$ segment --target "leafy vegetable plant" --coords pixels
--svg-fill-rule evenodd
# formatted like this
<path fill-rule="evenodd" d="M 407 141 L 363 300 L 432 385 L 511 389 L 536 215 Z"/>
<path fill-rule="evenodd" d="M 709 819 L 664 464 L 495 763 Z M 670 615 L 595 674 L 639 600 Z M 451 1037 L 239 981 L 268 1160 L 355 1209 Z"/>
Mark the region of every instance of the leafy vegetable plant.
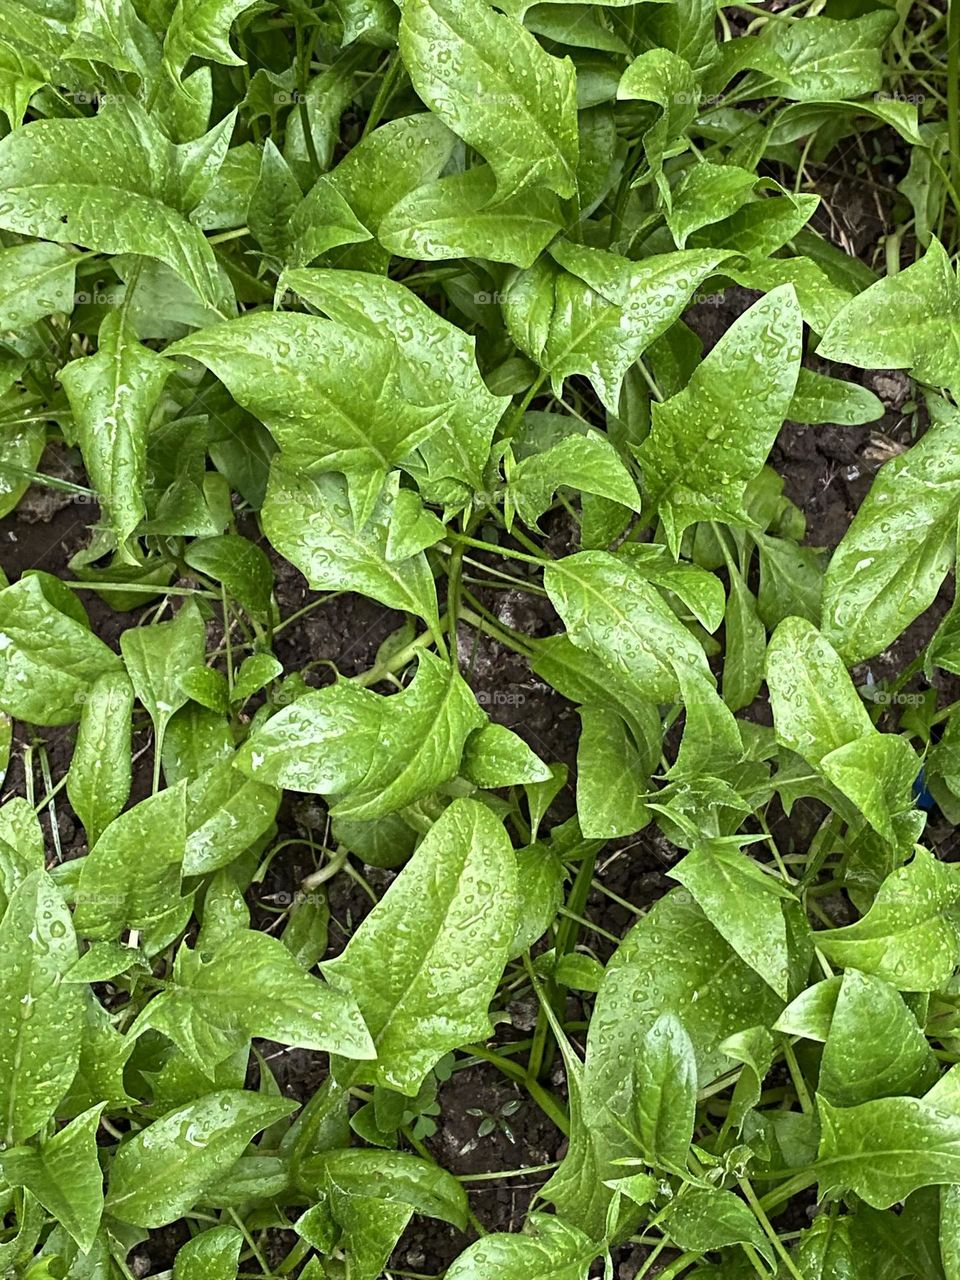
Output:
<path fill-rule="evenodd" d="M 942 603 L 960 518 L 960 291 L 955 270 L 957 5 L 920 23 L 904 4 L 451 0 L 4 0 L 0 19 L 0 511 L 12 536 L 0 586 L 0 944 L 0 1266 L 32 1280 L 128 1280 L 151 1269 L 179 1280 L 411 1276 L 403 1239 L 414 1216 L 440 1222 L 447 1280 L 609 1277 L 631 1251 L 640 1277 L 960 1278 L 960 878 L 926 823 L 960 817 L 960 711 L 937 697 L 960 672 L 960 616 Z M 824 548 L 776 469 L 778 438 L 876 424 L 885 410 L 858 370 L 906 371 L 922 436 L 895 443 L 836 548 Z M 867 139 L 910 155 L 881 277 L 827 233 L 814 176 L 838 149 Z M 13 554 L 38 491 L 68 510 L 69 563 Z M 491 1231 L 482 1190 L 519 1178 L 536 1191 L 525 1220 Z M 508 1085 L 470 1100 L 464 1145 L 444 1141 L 458 1079 Z M 527 1148 L 527 1111 L 558 1136 L 546 1163 Z M 940 71 L 951 85 L 929 105 L 902 87 Z M 914 622 L 937 608 L 918 656 Z M 548 718 L 521 714 L 527 692 Z"/>

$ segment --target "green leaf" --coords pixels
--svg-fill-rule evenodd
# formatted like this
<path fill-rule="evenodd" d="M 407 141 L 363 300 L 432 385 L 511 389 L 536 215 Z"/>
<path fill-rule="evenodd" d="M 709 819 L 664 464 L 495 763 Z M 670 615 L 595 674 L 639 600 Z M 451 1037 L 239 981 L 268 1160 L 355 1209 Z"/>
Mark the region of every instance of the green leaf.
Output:
<path fill-rule="evenodd" d="M 289 236 L 289 248 L 284 247 L 280 257 L 294 266 L 306 266 L 316 259 L 343 245 L 362 243 L 371 239 L 371 233 L 356 216 L 345 196 L 340 192 L 332 178 L 326 175 L 322 175 L 298 204 L 287 220 L 280 209 L 276 214 L 278 226 L 275 236 Z M 266 248 L 266 229 L 261 227 L 259 235 Z M 257 207 L 253 203 L 250 210 L 255 211 Z"/>
<path fill-rule="evenodd" d="M 960 287 L 947 253 L 935 237 L 923 257 L 899 273 L 885 277 L 849 301 L 826 330 L 817 350 L 819 355 L 861 368 L 908 368 L 918 380 L 936 386 L 960 386 Z"/>
<path fill-rule="evenodd" d="M 351 1067 L 351 1079 L 379 1083 L 413 1098 L 427 1072 L 450 1050 L 489 1034 L 487 1006 L 499 981 L 513 937 L 516 909 L 516 859 L 502 825 L 485 806 L 471 800 L 455 800 L 436 822 L 411 859 L 354 934 L 342 955 L 322 966 L 332 986 L 355 1000 L 377 1048 L 377 1061 L 370 1067 Z M 497 911 L 478 910 L 478 903 L 497 901 Z M 385 946 L 392 957 L 388 968 L 382 964 Z"/>
<path fill-rule="evenodd" d="M 343 158 L 329 176 L 336 188 L 347 200 L 363 226 L 376 234 L 387 212 L 402 198 L 419 187 L 438 178 L 446 165 L 456 144 L 456 137 L 437 116 L 425 111 L 392 120 L 369 133 Z M 373 270 L 386 270 L 390 255 L 385 249 L 373 254 L 366 245 L 358 250 L 360 261 L 348 259 L 348 266 L 370 265 Z"/>
<path fill-rule="evenodd" d="M 380 242 L 394 254 L 418 260 L 435 261 L 463 257 L 478 257 L 528 268 L 564 225 L 559 200 L 553 191 L 543 188 L 526 189 L 505 198 L 498 198 L 496 177 L 491 166 L 479 166 L 422 186 L 402 198 L 386 215 L 379 227 Z"/>
<path fill-rule="evenodd" d="M 920 1095 L 933 1084 L 939 1073 L 937 1061 L 916 1019 L 894 988 L 882 979 L 848 968 L 844 974 L 838 992 L 822 1056 L 818 1086 L 819 1094 L 835 1107 L 849 1107 L 878 1098 L 903 1094 Z"/>
<path fill-rule="evenodd" d="M 31 475 L 36 471 L 46 444 L 46 430 L 43 423 L 30 421 L 0 429 L 0 516 L 4 516 L 15 509 L 31 485 Z"/>
<path fill-rule="evenodd" d="M 601 658 L 629 682 L 641 698 L 671 702 L 680 696 L 675 664 L 684 663 L 710 678 L 704 651 L 657 592 L 636 569 L 605 552 L 583 552 L 548 563 L 544 572 L 544 587 L 563 621 L 571 642 Z"/>
<path fill-rule="evenodd" d="M 957 463 L 960 440 L 960 417 L 944 404 L 944 410 L 918 444 L 884 464 L 830 561 L 824 582 L 823 630 L 849 665 L 874 656 L 893 642 L 932 603 L 954 561 L 957 517 L 960 510 L 960 468 Z"/>
<path fill-rule="evenodd" d="M 232 699 L 235 704 L 242 704 L 284 673 L 282 665 L 272 654 L 262 653 L 255 653 L 244 659 L 235 678 Z"/>
<path fill-rule="evenodd" d="M 93 684 L 82 708 L 76 744 L 67 777 L 67 795 L 85 830 L 89 847 L 93 846 L 106 826 L 120 813 L 129 798 L 132 775 L 132 736 L 133 688 L 124 671 L 103 673 Z"/>
<path fill-rule="evenodd" d="M 57 242 L 65 237 L 96 252 L 141 254 L 164 262 L 192 287 L 203 301 L 216 308 L 221 294 L 216 260 L 201 231 L 188 220 L 180 191 L 183 157 L 138 105 L 115 95 L 100 114 L 92 118 L 39 120 L 10 134 L 0 142 L 0 185 L 5 193 L 0 208 L 0 227 Z"/>
<path fill-rule="evenodd" d="M 234 599 L 254 618 L 265 621 L 270 611 L 274 580 L 271 566 L 265 552 L 246 538 L 232 533 L 193 541 L 184 553 L 184 560 L 191 567 L 221 583 L 229 596 Z"/>
<path fill-rule="evenodd" d="M 820 768 L 828 780 L 855 803 L 857 807 L 883 839 L 892 844 L 898 844 L 898 834 L 894 818 L 914 809 L 913 785 L 921 770 L 921 761 L 906 739 L 893 734 L 875 733 L 847 744 L 821 758 Z"/>
<path fill-rule="evenodd" d="M 835 1108 L 823 1098 L 818 1099 L 821 1133 L 817 1162 L 820 1197 L 835 1191 L 852 1191 L 873 1208 L 887 1209 L 920 1187 L 960 1183 L 960 1117 L 926 1101 L 904 1097 L 888 1097 L 847 1108 Z"/>
<path fill-rule="evenodd" d="M 208 1187 L 229 1170 L 256 1133 L 289 1114 L 296 1106 L 295 1102 L 237 1090 L 223 1090 L 209 1094 L 154 1121 L 124 1143 L 114 1157 L 105 1211 L 122 1222 L 145 1227 L 160 1227 L 185 1215 Z"/>
<path fill-rule="evenodd" d="M 394 813 L 456 775 L 469 734 L 485 725 L 487 720 L 459 672 L 432 654 L 421 651 L 416 677 L 406 689 L 390 698 L 340 685 L 310 694 L 272 718 L 242 749 L 237 763 L 250 777 L 337 795 L 332 811 L 334 817 L 367 820 Z M 293 739 L 289 727 L 300 722 L 301 736 Z"/>
<path fill-rule="evenodd" d="M 684 1170 L 693 1135 L 697 1096 L 697 1066 L 693 1046 L 679 1018 L 672 1013 L 665 1013 L 656 1020 L 642 1038 L 634 1068 L 634 1090 L 632 1116 L 636 1124 L 636 1132 L 644 1159 L 650 1164 L 676 1170 Z"/>
<path fill-rule="evenodd" d="M 757 602 L 759 616 L 767 629 L 772 630 L 786 618 L 792 615 L 806 619 L 815 626 L 820 626 L 824 554 L 810 547 L 799 546 L 785 539 L 752 533 L 759 551 L 760 565 L 760 585 Z"/>
<path fill-rule="evenodd" d="M 61 980 L 77 959 L 77 944 L 70 913 L 58 889 L 42 869 L 29 874 L 11 894 L 0 928 L 0 1124 L 6 1145 L 22 1143 L 43 1127 L 53 1115 L 76 1073 L 80 1048 L 82 1006 L 80 989 Z"/>
<path fill-rule="evenodd" d="M 582 728 L 577 752 L 577 813 L 584 837 L 604 839 L 630 835 L 644 827 L 650 820 L 650 812 L 644 802 L 644 795 L 652 789 L 650 776 L 658 760 L 649 753 L 642 754 L 631 739 L 623 719 L 615 712 L 602 707 L 585 706 L 579 710 Z"/>
<path fill-rule="evenodd" d="M 620 388 L 630 366 L 681 314 L 699 285 L 727 255 L 723 251 L 686 250 L 634 262 L 613 253 L 560 241 L 552 246 L 551 255 L 564 270 L 545 257 L 510 281 L 500 298 L 505 323 L 515 344 L 548 374 L 558 394 L 565 378 L 578 374 L 588 376 L 605 406 L 614 414 L 618 409 Z"/>
<path fill-rule="evenodd" d="M 600 496 L 636 511 L 640 510 L 640 499 L 632 477 L 609 440 L 597 432 L 591 431 L 583 435 L 572 435 L 542 452 L 523 458 L 513 469 L 508 481 L 507 498 L 516 508 L 523 522 L 533 528 L 552 501 L 556 491 L 561 485 Z"/>
<path fill-rule="evenodd" d="M 473 731 L 466 741 L 461 767 L 462 775 L 477 786 L 484 788 L 496 788 L 549 781 L 552 776 L 550 769 L 517 734 L 500 724 L 490 723 Z"/>
<path fill-rule="evenodd" d="M 278 712 L 257 729 L 237 754 L 236 766 L 247 775 L 265 783 L 300 791 L 337 794 L 350 790 L 361 781 L 371 766 L 380 740 L 380 727 L 385 699 L 349 681 L 339 681 L 332 686 L 309 692 Z"/>
<path fill-rule="evenodd" d="M 765 296 L 739 318 L 695 371 L 685 389 L 664 403 L 654 405 L 651 433 L 639 450 L 645 493 L 656 506 L 675 555 L 684 529 L 697 521 L 718 519 L 737 524 L 747 523 L 742 501 L 747 482 L 759 473 L 787 413 L 796 386 L 801 352 L 801 316 L 793 289 L 786 286 Z"/>
<path fill-rule="evenodd" d="M 542 184 L 565 198 L 575 194 L 578 151 L 576 76 L 571 60 L 551 57 L 517 19 L 499 13 L 482 0 L 411 0 L 403 6 L 399 39 L 401 56 L 419 97 L 457 134 L 486 159 L 495 173 L 499 197 L 506 198 Z"/>
<path fill-rule="evenodd" d="M 960 941 L 960 920 L 956 911 L 960 902 L 960 888 L 952 865 L 940 863 L 930 852 L 919 846 L 911 863 L 892 872 L 882 884 L 868 913 L 851 925 L 817 932 L 814 941 L 831 963 L 853 967 L 887 981 L 901 991 L 935 991 L 944 985 L 955 969 Z"/>
<path fill-rule="evenodd" d="M 388 561 L 386 551 L 393 505 L 386 496 L 380 498 L 364 528 L 359 528 L 351 511 L 346 482 L 336 474 L 309 475 L 303 471 L 274 462 L 262 514 L 264 530 L 272 545 L 304 573 L 312 589 L 358 591 L 386 606 L 422 617 L 433 631 L 440 630 L 433 576 L 423 552 L 400 561 Z"/>
<path fill-rule="evenodd" d="M 72 59 L 87 59 L 104 64 L 118 71 L 135 73 L 145 80 L 152 77 L 158 69 L 160 45 L 152 30 L 141 20 L 131 0 L 80 0 L 70 30 L 73 41 L 67 56 Z"/>
<path fill-rule="evenodd" d="M 766 292 L 789 284 L 794 288 L 804 321 L 818 334 L 822 334 L 850 299 L 852 291 L 834 282 L 818 264 L 804 257 L 781 257 L 771 258 L 757 254 L 746 267 L 726 268 L 730 279 L 748 288 Z"/>
<path fill-rule="evenodd" d="M 669 874 L 688 889 L 713 925 L 739 955 L 783 1000 L 788 998 L 790 970 L 787 931 L 781 901 L 790 897 L 789 891 L 775 877 L 764 872 L 748 855 L 718 842 L 707 841 L 691 850 Z"/>
<path fill-rule="evenodd" d="M 724 621 L 724 634 L 726 649 L 723 673 L 723 698 L 730 710 L 735 712 L 750 704 L 756 698 L 763 680 L 766 632 L 758 614 L 757 601 L 736 567 L 732 563 L 728 565 L 729 593 Z"/>
<path fill-rule="evenodd" d="M 599 1246 L 573 1225 L 545 1214 L 534 1214 L 532 1220 L 534 1234 L 495 1233 L 486 1236 L 468 1247 L 446 1271 L 446 1280 L 586 1280 L 591 1263 L 599 1251 Z"/>
<path fill-rule="evenodd" d="M 361 1280 L 378 1280 L 399 1238 L 413 1213 L 439 1218 L 463 1230 L 467 1219 L 466 1196 L 454 1177 L 431 1162 L 405 1152 L 364 1150 L 335 1150 L 300 1165 L 300 1179 L 320 1201 L 297 1222 L 297 1230 L 321 1252 L 330 1253 L 329 1230 L 335 1224 L 341 1228 L 339 1247 L 347 1255 L 350 1274 Z"/>
<path fill-rule="evenodd" d="M 475 488 L 481 488 L 494 430 L 508 400 L 490 393 L 477 366 L 475 339 L 436 313 L 400 282 L 361 272 L 315 269 L 285 272 L 280 282 L 345 326 L 380 335 L 389 332 L 400 356 L 398 374 L 404 398 L 426 409 L 445 401 L 445 427 L 420 443 L 417 453 L 433 477 L 458 479 Z M 404 459 L 403 466 L 417 475 L 410 459 Z"/>
<path fill-rule="evenodd" d="M 623 74 L 617 89 L 617 100 L 639 100 L 653 102 L 662 108 L 661 113 L 643 136 L 643 146 L 649 168 L 660 190 L 666 210 L 671 208 L 671 191 L 663 176 L 663 160 L 686 150 L 688 145 L 684 133 L 697 114 L 700 94 L 693 70 L 685 59 L 665 48 L 654 48 L 642 54 L 631 63 Z"/>
<path fill-rule="evenodd" d="M 282 313 L 257 313 L 201 330 L 175 344 L 170 351 L 197 359 L 225 383 L 236 402 L 264 422 L 280 446 L 286 466 L 339 471 L 348 476 L 353 511 L 359 528 L 370 518 L 387 471 L 439 428 L 445 406 L 441 404 L 418 405 L 404 397 L 404 380 L 397 345 L 388 338 L 309 315 Z"/>
<path fill-rule="evenodd" d="M 255 0 L 177 0 L 165 33 L 163 57 L 167 68 L 176 78 L 192 56 L 229 65 L 242 65 L 244 61 L 233 52 L 228 40 L 231 23 L 253 4 Z"/>
<path fill-rule="evenodd" d="M 763 28 L 761 42 L 783 60 L 789 71 L 789 79 L 769 86 L 768 92 L 801 101 L 811 101 L 854 98 L 873 92 L 881 87 L 883 75 L 882 52 L 885 41 L 894 24 L 893 13 L 881 10 L 854 19 L 840 20 L 819 16 L 805 20 L 802 26 L 788 21 L 772 21 Z"/>
<path fill-rule="evenodd" d="M 690 234 L 700 228 L 720 221 L 733 213 L 744 204 L 757 181 L 756 173 L 733 165 L 717 164 L 705 160 L 687 170 L 673 194 L 671 204 L 666 214 L 667 222 L 678 248 L 683 249 Z"/>
<path fill-rule="evenodd" d="M 0 250 L 0 330 L 22 330 L 44 316 L 59 312 L 70 314 L 75 306 L 75 270 L 78 259 L 76 254 L 63 246 L 46 243 L 24 243 Z"/>
<path fill-rule="evenodd" d="M 119 670 L 120 659 L 86 627 L 50 603 L 37 576 L 24 576 L 19 582 L 0 590 L 0 653 L 4 654 L 0 668 L 0 707 L 14 717 L 41 725 L 73 724 L 80 716 L 89 688 L 100 675 Z"/>
<path fill-rule="evenodd" d="M 204 663 L 205 629 L 199 610 L 189 598 L 172 621 L 127 629 L 120 637 L 120 646 L 125 665 L 137 697 L 150 716 L 156 732 L 156 752 L 161 753 L 166 729 L 172 716 L 188 701 L 180 686 L 180 674 Z"/>
<path fill-rule="evenodd" d="M 515 934 L 509 949 L 510 959 L 521 955 L 542 937 L 554 921 L 563 899 L 564 867 L 557 852 L 548 845 L 537 843 L 517 852 L 518 911 Z M 534 835 L 538 824 L 533 822 Z"/>
<path fill-rule="evenodd" d="M 789 1035 L 825 1042 L 828 1036 L 842 980 L 842 975 L 835 975 L 806 988 L 790 1003 L 773 1025 L 773 1029 Z"/>
<path fill-rule="evenodd" d="M 186 835 L 186 783 L 182 783 L 146 798 L 108 824 L 82 865 L 75 916 L 78 932 L 93 938 L 114 938 L 125 928 L 148 929 L 162 920 L 171 907 L 178 904 Z M 149 859 L 142 856 L 145 849 L 150 849 Z"/>
<path fill-rule="evenodd" d="M 565 1219 L 599 1238 L 605 1229 L 607 1209 L 612 1193 L 601 1184 L 622 1171 L 613 1160 L 636 1156 L 636 1146 L 623 1131 L 622 1122 L 632 1095 L 632 1076 L 624 1066 L 635 1061 L 646 1033 L 662 1014 L 671 1013 L 681 1020 L 695 1050 L 699 1088 L 730 1068 L 721 1044 L 732 1034 L 754 1024 L 772 1022 L 784 1003 L 743 963 L 684 890 L 675 890 L 658 901 L 627 934 L 606 969 L 589 1029 L 582 1089 L 582 1107 L 588 1132 L 571 1145 L 571 1151 L 543 1191 Z"/>
<path fill-rule="evenodd" d="M 9 1185 L 25 1187 L 69 1233 L 82 1251 L 89 1252 L 97 1235 L 103 1207 L 103 1175 L 99 1164 L 96 1137 L 105 1103 L 101 1102 L 75 1119 L 61 1130 L 41 1143 L 39 1152 L 23 1147 L 14 1147 L 0 1153 L 0 1167 Z"/>
<path fill-rule="evenodd" d="M 123 543 L 146 514 L 143 498 L 149 421 L 173 366 L 139 342 L 135 331 L 122 310 L 108 313 L 100 328 L 97 354 L 70 362 L 59 374 L 70 402 L 84 464 L 119 543 Z"/>
<path fill-rule="evenodd" d="M 748 1244 L 772 1265 L 774 1261 L 772 1246 L 750 1208 L 732 1192 L 715 1188 L 687 1186 L 665 1208 L 660 1221 L 664 1231 L 678 1248 L 698 1254 L 736 1244 Z"/>
<path fill-rule="evenodd" d="M 5 910 L 12 894 L 18 886 L 31 872 L 43 869 L 45 864 L 44 835 L 33 808 L 25 798 L 13 797 L 0 808 L 0 911 Z"/>
<path fill-rule="evenodd" d="M 790 617 L 780 623 L 770 640 L 766 662 L 766 674 L 777 740 L 816 768 L 829 753 L 875 731 L 872 723 L 839 656 L 827 640 L 805 619 Z"/>
<path fill-rule="evenodd" d="M 190 699 L 209 709 L 222 714 L 227 712 L 230 704 L 229 689 L 226 677 L 219 671 L 206 666 L 192 668 L 183 673 L 180 679 L 181 691 Z"/>
<path fill-rule="evenodd" d="M 303 970 L 288 949 L 278 940 L 263 933 L 240 929 L 208 959 L 183 945 L 178 953 L 173 977 L 161 994 L 147 1004 L 131 1031 L 135 1034 L 150 1026 L 166 1035 L 205 1073 L 255 1036 L 296 1047 L 336 1053 L 348 1058 L 372 1058 L 374 1048 L 355 1004 Z"/>
<path fill-rule="evenodd" d="M 787 414 L 789 421 L 806 424 L 818 424 L 861 425 L 881 418 L 885 410 L 882 402 L 869 390 L 854 383 L 826 376 L 809 369 L 800 368 L 796 389 Z"/>
<path fill-rule="evenodd" d="M 455 1177 L 439 1166 L 408 1152 L 380 1150 L 342 1149 L 325 1153 L 303 1163 L 299 1171 L 300 1180 L 308 1186 L 330 1187 L 334 1193 L 390 1205 L 406 1204 L 417 1214 L 439 1219 L 465 1231 L 467 1220 L 467 1199 L 462 1187 Z"/>
<path fill-rule="evenodd" d="M 271 828 L 281 798 L 277 790 L 258 781 L 246 779 L 232 767 L 233 760 L 221 760 L 212 764 L 189 783 L 187 794 L 187 832 L 183 869 L 185 875 L 203 874 L 228 865 L 254 845 Z"/>
<path fill-rule="evenodd" d="M 173 1261 L 173 1280 L 235 1280 L 240 1250 L 243 1244 L 243 1235 L 238 1228 L 229 1225 L 216 1227 L 201 1232 L 181 1246 Z"/>

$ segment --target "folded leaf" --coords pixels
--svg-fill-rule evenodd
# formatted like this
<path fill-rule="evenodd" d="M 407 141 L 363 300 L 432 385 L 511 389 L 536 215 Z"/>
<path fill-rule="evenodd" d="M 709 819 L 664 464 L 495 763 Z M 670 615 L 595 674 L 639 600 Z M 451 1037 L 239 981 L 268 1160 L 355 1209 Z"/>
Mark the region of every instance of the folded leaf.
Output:
<path fill-rule="evenodd" d="M 70 362 L 59 374 L 73 411 L 78 440 L 87 470 L 119 543 L 123 543 L 134 531 L 145 514 L 143 495 L 150 418 L 172 368 L 171 364 L 141 344 L 122 310 L 108 313 L 99 331 L 97 354 Z"/>

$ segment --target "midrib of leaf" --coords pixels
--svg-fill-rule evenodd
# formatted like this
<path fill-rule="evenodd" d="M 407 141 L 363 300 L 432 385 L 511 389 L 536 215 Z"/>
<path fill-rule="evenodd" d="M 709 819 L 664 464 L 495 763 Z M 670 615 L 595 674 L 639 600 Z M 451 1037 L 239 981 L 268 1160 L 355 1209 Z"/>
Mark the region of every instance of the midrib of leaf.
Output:
<path fill-rule="evenodd" d="M 122 406 L 121 386 L 125 386 L 123 370 L 127 346 L 125 339 L 126 328 L 131 299 L 138 283 L 142 268 L 142 261 L 139 257 L 127 281 L 119 313 L 115 351 L 109 355 L 112 370 L 110 411 L 108 422 L 112 422 L 112 431 L 108 430 L 109 450 L 109 471 L 111 494 L 115 494 L 118 489 L 117 478 L 122 470 L 117 457 L 117 441 L 122 437 L 119 425 Z"/>
<path fill-rule="evenodd" d="M 6 1117 L 6 1143 L 8 1147 L 14 1145 L 14 1131 L 15 1112 L 22 1067 L 26 1031 L 31 1025 L 31 1018 L 21 1016 L 17 1021 L 14 1039 L 15 1043 L 10 1093 Z M 33 945 L 30 946 L 27 976 L 27 989 L 20 1003 L 28 1006 L 32 1011 L 42 995 L 49 989 L 59 984 L 57 976 L 45 987 L 35 988 L 34 984 L 38 976 L 37 953 Z M 36 925 L 30 934 L 35 932 Z"/>
<path fill-rule="evenodd" d="M 427 967 L 434 954 L 449 917 L 452 902 L 456 897 L 461 878 L 471 855 L 473 847 L 473 831 L 471 823 L 471 841 L 461 862 L 453 895 L 447 902 L 442 915 L 430 930 L 429 944 L 419 957 L 402 991 L 395 998 L 383 1026 L 376 1036 L 370 1035 L 378 1052 L 381 1040 L 392 1025 L 400 1010 Z M 422 928 L 419 935 L 424 936 Z"/>
<path fill-rule="evenodd" d="M 619 311 L 623 314 L 621 309 L 608 301 L 604 295 L 585 282 L 581 282 L 585 288 L 601 301 L 605 306 L 609 307 L 612 314 L 599 313 L 597 319 L 578 331 L 566 346 L 561 349 L 556 358 L 551 363 L 551 369 L 555 368 L 563 360 L 572 353 L 576 353 L 580 345 L 600 326 L 609 324 L 614 315 Z M 552 331 L 556 315 L 556 292 L 554 288 L 554 308 L 551 316 L 550 327 Z M 550 336 L 548 332 L 548 345 Z"/>

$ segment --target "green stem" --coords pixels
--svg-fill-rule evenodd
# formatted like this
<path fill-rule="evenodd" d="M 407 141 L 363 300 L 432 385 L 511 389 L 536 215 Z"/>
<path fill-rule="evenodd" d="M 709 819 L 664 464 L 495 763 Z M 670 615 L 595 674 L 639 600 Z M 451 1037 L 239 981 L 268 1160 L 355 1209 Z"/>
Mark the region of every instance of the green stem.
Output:
<path fill-rule="evenodd" d="M 528 389 L 519 405 L 511 412 L 500 438 L 509 438 L 513 436 L 520 425 L 527 409 L 546 381 L 547 373 L 542 371 Z"/>
<path fill-rule="evenodd" d="M 776 1252 L 780 1257 L 786 1269 L 795 1280 L 805 1280 L 780 1240 L 757 1197 L 749 1180 L 745 1178 L 738 1178 L 738 1184 L 743 1194 Z"/>
<path fill-rule="evenodd" d="M 950 169 L 954 191 L 960 191 L 960 0 L 949 0 L 947 34 L 947 102 L 948 146 L 950 158 Z"/>
<path fill-rule="evenodd" d="M 448 567 L 447 604 L 447 626 L 452 662 L 456 665 L 458 661 L 458 640 L 457 629 L 462 583 L 462 574 L 464 551 L 463 544 L 453 548 Z"/>
<path fill-rule="evenodd" d="M 436 638 L 432 630 L 423 632 L 386 662 L 377 664 L 363 673 L 352 678 L 352 682 L 367 688 L 374 685 L 406 667 L 416 656 L 420 650 L 435 644 Z"/>
<path fill-rule="evenodd" d="M 379 86 L 361 135 L 361 140 L 367 136 L 377 125 L 382 117 L 399 75 L 403 68 L 403 63 L 398 53 L 393 53 L 390 58 L 390 64 L 383 77 Z"/>
<path fill-rule="evenodd" d="M 495 546 L 469 536 L 448 531 L 447 538 L 451 541 L 483 550 L 494 554 L 501 555 L 535 565 L 542 569 L 548 562 L 544 556 L 535 556 L 517 551 L 511 548 L 499 545 Z"/>

